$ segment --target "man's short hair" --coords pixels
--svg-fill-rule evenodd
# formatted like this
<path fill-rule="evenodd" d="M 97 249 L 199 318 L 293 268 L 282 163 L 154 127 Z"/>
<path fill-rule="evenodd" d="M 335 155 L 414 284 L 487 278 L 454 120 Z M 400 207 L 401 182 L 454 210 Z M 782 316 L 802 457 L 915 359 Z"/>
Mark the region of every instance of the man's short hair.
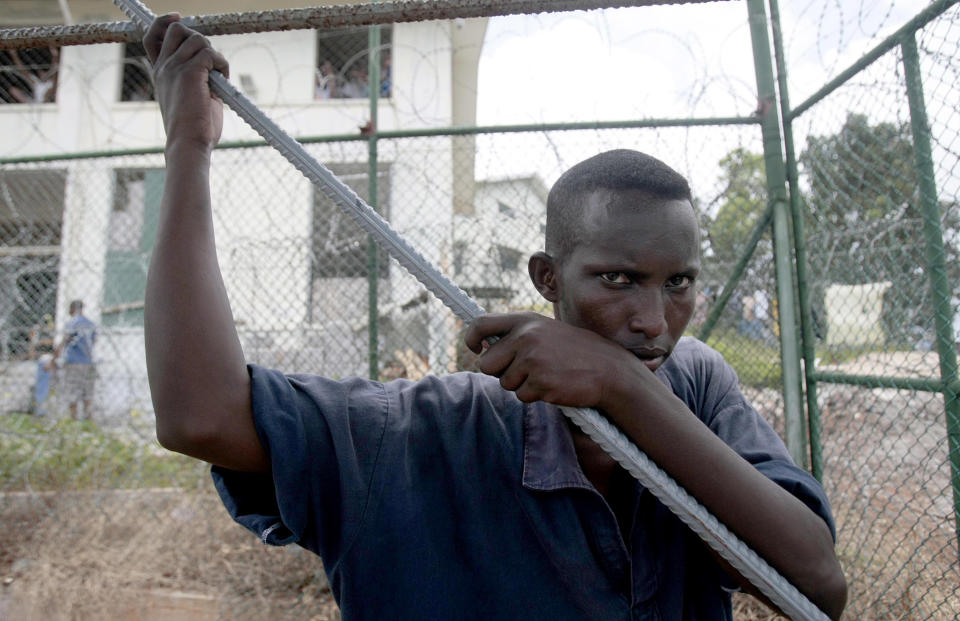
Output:
<path fill-rule="evenodd" d="M 660 160 L 643 153 L 627 149 L 618 149 L 601 153 L 576 164 L 564 173 L 553 186 L 548 194 L 545 245 L 546 252 L 558 259 L 573 249 L 576 243 L 575 235 L 584 207 L 583 198 L 595 190 L 636 190 L 648 194 L 651 198 L 665 200 L 692 200 L 691 190 L 685 178 Z"/>
<path fill-rule="evenodd" d="M 78 311 L 82 310 L 84 305 L 82 300 L 77 299 L 70 302 L 69 309 L 70 312 Z"/>

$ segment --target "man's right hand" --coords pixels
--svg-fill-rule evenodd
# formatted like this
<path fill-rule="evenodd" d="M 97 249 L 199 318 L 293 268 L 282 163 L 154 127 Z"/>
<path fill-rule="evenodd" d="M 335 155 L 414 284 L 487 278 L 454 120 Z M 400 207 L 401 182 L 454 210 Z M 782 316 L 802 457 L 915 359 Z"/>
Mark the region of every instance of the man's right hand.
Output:
<path fill-rule="evenodd" d="M 200 148 L 210 151 L 220 138 L 223 120 L 223 103 L 209 90 L 209 71 L 216 69 L 228 77 L 229 68 L 225 57 L 213 49 L 208 39 L 180 23 L 180 14 L 172 13 L 157 18 L 143 38 L 143 44 L 154 69 L 156 97 L 160 107 L 169 146 L 191 143 Z"/>

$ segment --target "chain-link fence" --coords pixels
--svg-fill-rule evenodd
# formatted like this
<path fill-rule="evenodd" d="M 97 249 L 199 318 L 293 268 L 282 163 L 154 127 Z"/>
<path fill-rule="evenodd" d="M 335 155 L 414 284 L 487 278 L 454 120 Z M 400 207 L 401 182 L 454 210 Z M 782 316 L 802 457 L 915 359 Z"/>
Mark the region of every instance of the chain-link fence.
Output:
<path fill-rule="evenodd" d="M 960 34 L 960 13 L 954 3 L 938 3 L 870 50 L 867 56 L 802 103 L 791 113 L 798 175 L 793 189 L 806 233 L 808 318 L 814 337 L 807 389 L 815 398 L 810 415 L 821 422 L 823 480 L 833 502 L 841 535 L 838 547 L 851 586 L 851 615 L 860 616 L 878 611 L 896 618 L 950 618 L 960 611 L 957 522 L 960 493 L 960 456 L 956 354 L 960 338 L 960 262 L 960 204 L 956 201 L 960 181 L 956 145 L 960 130 L 956 73 Z"/>
<path fill-rule="evenodd" d="M 400 233 L 487 309 L 551 312 L 527 280 L 526 257 L 541 249 L 546 191 L 561 172 L 588 154 L 624 146 L 655 154 L 689 177 L 703 223 L 705 257 L 691 333 L 702 335 L 734 365 L 754 406 L 786 437 L 781 346 L 786 335 L 803 340 L 814 468 L 820 469 L 838 521 L 838 551 L 851 587 L 850 618 L 945 618 L 960 612 L 956 493 L 958 465 L 956 365 L 944 367 L 944 334 L 957 334 L 960 224 L 957 202 L 957 7 L 946 1 L 916 23 L 919 70 L 927 111 L 945 283 L 931 287 L 932 235 L 907 86 L 908 62 L 899 42 L 847 76 L 836 58 L 815 84 L 795 85 L 801 97 L 815 93 L 826 77 L 843 77 L 833 89 L 787 112 L 786 159 L 799 226 L 801 324 L 781 335 L 775 245 L 759 117 L 735 78 L 722 83 L 733 114 L 704 120 L 704 106 L 722 116 L 714 78 L 681 85 L 690 119 L 633 121 L 592 127 L 539 125 L 496 129 L 446 129 L 457 117 L 431 107 L 441 78 L 456 83 L 459 77 L 433 70 L 462 49 L 401 25 L 381 29 L 379 98 L 401 112 L 380 121 L 397 129 L 375 131 L 376 167 L 370 166 L 371 134 L 358 135 L 368 118 L 368 29 L 315 32 L 312 58 L 273 77 L 265 67 L 281 67 L 280 46 L 255 56 L 288 33 L 242 36 L 231 57 L 233 82 L 305 138 L 308 150 L 374 206 Z M 0 546 L 0 574 L 9 586 L 0 613 L 30 604 L 45 618 L 141 616 L 175 607 L 203 618 L 336 618 L 320 562 L 297 548 L 267 549 L 229 521 L 212 492 L 206 467 L 156 445 L 143 350 L 143 296 L 165 172 L 151 84 L 139 43 L 116 44 L 112 108 L 78 85 L 80 75 L 95 83 L 109 70 L 57 62 L 76 48 L 0 50 L 0 97 L 26 121 L 12 136 L 38 157 L 8 157 L 0 163 L 0 277 L 5 295 L 0 297 L 0 513 L 8 526 Z M 215 151 L 211 181 L 218 254 L 245 353 L 250 361 L 279 369 L 337 377 L 374 375 L 384 380 L 472 368 L 459 321 L 269 147 L 230 143 Z M 77 298 L 98 328 L 93 358 L 96 374 L 89 412 L 51 354 L 67 333 L 69 302 Z M 95 114 L 110 113 L 109 134 L 92 137 L 100 152 L 57 157 L 56 123 L 45 116 L 72 94 Z M 787 61 L 805 33 L 784 16 Z M 53 69 L 55 84 L 40 99 L 26 72 L 39 79 Z M 886 31 L 878 26 L 856 52 L 866 55 Z M 337 123 L 307 121 L 300 108 L 337 118 Z M 747 38 L 745 9 L 729 4 L 742 23 L 735 32 Z M 760 609 L 739 603 L 741 617 L 761 616 Z M 673 7 L 689 16 L 708 7 Z M 752 63 L 748 50 L 740 50 L 739 63 Z M 653 38 L 681 37 L 661 28 Z M 679 31 L 682 14 L 667 13 Z"/>

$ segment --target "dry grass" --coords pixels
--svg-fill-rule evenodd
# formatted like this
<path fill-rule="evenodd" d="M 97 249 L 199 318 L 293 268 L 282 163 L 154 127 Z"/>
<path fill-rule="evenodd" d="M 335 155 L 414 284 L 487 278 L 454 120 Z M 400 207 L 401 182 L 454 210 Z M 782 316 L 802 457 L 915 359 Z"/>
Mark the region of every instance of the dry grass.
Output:
<path fill-rule="evenodd" d="M 8 583 L 4 591 L 15 591 L 19 600 L 33 602 L 35 619 L 68 619 L 72 620 L 130 618 L 131 599 L 155 592 L 186 592 L 208 597 L 211 619 L 312 619 L 320 621 L 338 617 L 318 558 L 294 546 L 281 549 L 266 546 L 233 523 L 213 493 L 186 493 L 170 490 L 131 491 L 10 494 L 0 499 L 0 517 L 7 528 L 0 530 L 0 573 Z"/>
<path fill-rule="evenodd" d="M 740 593 L 733 593 L 733 606 L 734 618 L 740 621 L 772 621 L 786 619 L 783 616 L 776 613 L 752 596 Z"/>
<path fill-rule="evenodd" d="M 824 470 L 824 485 L 833 507 L 838 531 L 837 551 L 849 585 L 847 619 L 954 619 L 960 612 L 960 563 L 948 458 L 943 397 L 938 394 L 882 388 L 819 384 L 818 401 L 821 409 Z M 909 377 L 937 377 L 938 358 L 931 352 L 870 353 L 829 370 L 858 375 Z M 783 432 L 782 397 L 775 391 L 761 390 L 748 395 L 779 432 Z"/>

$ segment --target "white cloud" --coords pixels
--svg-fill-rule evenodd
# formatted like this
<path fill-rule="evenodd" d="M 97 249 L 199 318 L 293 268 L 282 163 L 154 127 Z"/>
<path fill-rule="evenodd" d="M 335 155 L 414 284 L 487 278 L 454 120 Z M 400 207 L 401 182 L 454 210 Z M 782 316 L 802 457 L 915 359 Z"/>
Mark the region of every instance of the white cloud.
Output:
<path fill-rule="evenodd" d="M 491 19 L 480 65 L 478 107 L 480 124 L 554 121 L 597 120 L 749 114 L 753 105 L 753 73 L 745 9 L 738 3 L 719 5 L 650 7 L 541 16 L 514 16 Z"/>

